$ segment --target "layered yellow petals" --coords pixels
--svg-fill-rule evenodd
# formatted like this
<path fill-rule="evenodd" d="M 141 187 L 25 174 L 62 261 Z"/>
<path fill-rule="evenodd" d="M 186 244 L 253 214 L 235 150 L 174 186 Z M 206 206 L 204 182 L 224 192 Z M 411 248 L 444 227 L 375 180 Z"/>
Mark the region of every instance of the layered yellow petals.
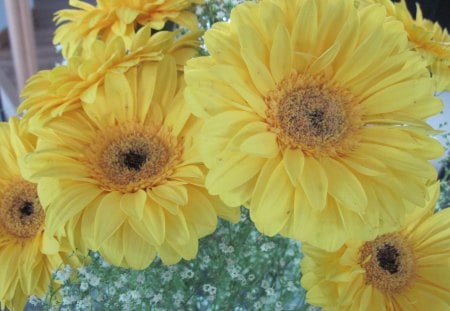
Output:
<path fill-rule="evenodd" d="M 440 111 L 443 103 L 433 96 L 434 84 L 427 70 L 427 64 L 418 53 L 410 51 L 406 34 L 401 23 L 387 17 L 385 8 L 378 6 L 355 8 L 354 1 L 312 1 L 308 0 L 282 1 L 263 0 L 256 3 L 246 2 L 232 10 L 230 23 L 216 23 L 205 35 L 205 45 L 211 55 L 190 60 L 186 66 L 185 77 L 187 86 L 185 94 L 189 109 L 204 122 L 200 138 L 200 154 L 209 171 L 206 177 L 206 186 L 211 193 L 219 195 L 228 205 L 245 204 L 258 229 L 268 235 L 280 233 L 332 250 L 338 249 L 348 238 L 362 236 L 369 238 L 398 224 L 412 205 L 423 205 L 427 185 L 436 179 L 436 173 L 426 160 L 438 157 L 443 149 L 430 135 L 435 133 L 423 120 Z M 322 220 L 333 230 L 323 229 Z"/>
<path fill-rule="evenodd" d="M 450 209 L 445 209 L 433 214 L 435 204 L 437 197 L 439 185 L 435 184 L 430 189 L 430 199 L 425 207 L 415 210 L 396 230 L 365 241 L 361 239 L 348 241 L 338 250 L 331 252 L 306 244 L 301 247 L 305 255 L 301 265 L 303 276 L 301 281 L 303 286 L 308 290 L 306 298 L 309 303 L 314 304 L 328 310 L 384 310 L 388 311 L 399 310 L 421 310 L 425 308 L 439 309 L 446 308 L 450 299 L 449 266 L 448 260 L 450 253 Z M 369 258 L 362 258 L 364 252 L 372 247 L 370 243 L 378 246 L 375 250 L 377 259 L 373 261 Z M 394 255 L 393 250 L 397 252 L 389 268 L 386 264 L 386 255 L 390 253 Z M 374 271 L 383 271 L 389 269 L 389 273 L 379 274 L 377 279 L 372 277 Z"/>
<path fill-rule="evenodd" d="M 59 116 L 65 112 L 80 108 L 82 103 L 89 104 L 95 103 L 98 97 L 102 97 L 100 92 L 108 79 L 107 85 L 114 89 L 114 83 L 120 83 L 117 76 L 126 73 L 139 63 L 147 61 L 160 61 L 164 54 L 173 55 L 178 68 L 182 70 L 186 60 L 197 54 L 199 32 L 184 35 L 177 39 L 177 32 L 170 32 L 162 31 L 150 36 L 151 29 L 143 26 L 132 39 L 131 46 L 127 47 L 122 39 L 117 37 L 110 41 L 106 42 L 98 40 L 94 42 L 87 53 L 69 58 L 66 65 L 61 65 L 49 70 L 43 70 L 30 78 L 22 93 L 24 100 L 19 108 L 19 112 L 25 112 L 24 119 L 29 123 L 31 128 L 35 132 L 42 128 L 45 123 Z M 155 92 L 150 87 L 155 85 L 155 81 L 149 80 L 156 75 L 148 73 L 156 69 L 151 67 L 145 72 L 140 72 L 141 78 L 148 80 L 149 90 L 140 90 L 143 101 L 143 106 L 139 108 L 140 116 L 145 115 L 146 104 L 150 102 L 147 97 Z"/>
<path fill-rule="evenodd" d="M 99 38 L 106 41 L 119 37 L 123 39 L 127 48 L 131 48 L 135 29 L 144 26 L 159 30 L 163 28 L 166 21 L 172 21 L 193 30 L 198 29 L 197 20 L 194 14 L 187 10 L 193 5 L 201 3 L 201 0 L 189 0 L 177 1 L 173 0 L 155 1 L 97 1 L 96 7 L 90 4 L 82 1 L 70 1 L 70 5 L 76 9 L 67 9 L 61 10 L 56 13 L 55 20 L 58 26 L 53 41 L 54 44 L 61 44 L 63 55 L 67 58 L 72 56 L 89 50 L 91 45 Z"/>
<path fill-rule="evenodd" d="M 142 269 L 148 266 L 158 254 L 165 263 L 176 264 L 181 258 L 192 259 L 197 255 L 198 239 L 213 232 L 219 215 L 236 222 L 239 217 L 239 210 L 226 207 L 218 198 L 210 195 L 204 188 L 206 168 L 201 164 L 197 143 L 197 134 L 203 122 L 194 119 L 186 108 L 183 96 L 184 86 L 175 56 L 167 54 L 159 61 L 150 60 L 141 62 L 124 71 L 112 71 L 105 73 L 103 82 L 98 85 L 93 103 L 82 102 L 77 109 L 65 112 L 62 116 L 48 121 L 46 129 L 38 131 L 39 141 L 36 151 L 26 156 L 23 161 L 27 176 L 38 183 L 38 189 L 48 206 L 47 215 L 52 233 L 64 229 L 72 247 L 83 253 L 90 249 L 97 251 L 113 265 Z"/>
<path fill-rule="evenodd" d="M 374 3 L 384 6 L 388 15 L 401 22 L 408 36 L 411 48 L 419 51 L 427 63 L 428 67 L 431 72 L 433 77 L 434 87 L 436 91 L 450 90 L 450 36 L 447 29 L 441 27 L 440 25 L 424 18 L 420 6 L 416 6 L 417 11 L 414 19 L 409 11 L 405 0 L 403 0 L 398 3 L 393 3 L 388 0 L 360 0 L 358 5 L 361 7 L 373 7 Z"/>

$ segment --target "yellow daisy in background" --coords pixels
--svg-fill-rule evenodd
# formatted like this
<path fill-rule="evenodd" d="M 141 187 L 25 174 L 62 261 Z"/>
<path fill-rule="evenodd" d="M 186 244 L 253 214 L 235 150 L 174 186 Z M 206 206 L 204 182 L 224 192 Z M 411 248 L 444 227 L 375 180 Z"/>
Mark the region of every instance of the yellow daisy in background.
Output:
<path fill-rule="evenodd" d="M 124 41 L 127 48 L 131 47 L 134 34 L 138 28 L 147 25 L 153 29 L 161 30 L 167 21 L 171 21 L 195 31 L 198 28 L 196 15 L 188 10 L 195 4 L 199 4 L 203 2 L 202 0 L 97 0 L 97 5 L 95 6 L 85 2 L 76 0 L 72 0 L 68 3 L 76 9 L 66 9 L 59 11 L 55 14 L 55 20 L 58 26 L 56 30 L 53 42 L 55 44 L 61 44 L 63 56 L 67 58 L 87 49 L 98 39 L 107 41 L 116 37 L 121 37 Z"/>
<path fill-rule="evenodd" d="M 24 117 L 32 130 L 42 128 L 47 121 L 59 116 L 63 113 L 80 107 L 80 100 L 86 103 L 94 103 L 96 99 L 98 86 L 103 83 L 106 73 L 112 71 L 124 73 L 131 67 L 142 61 L 161 60 L 164 54 L 174 55 L 179 70 L 183 70 L 186 61 L 198 53 L 199 40 L 200 32 L 190 33 L 177 38 L 178 32 L 159 32 L 150 37 L 150 27 L 143 27 L 133 39 L 131 49 L 127 49 L 123 40 L 119 37 L 109 42 L 97 41 L 90 47 L 90 52 L 83 56 L 75 56 L 68 59 L 67 65 L 61 65 L 49 70 L 41 71 L 29 79 L 21 95 L 24 100 L 17 111 L 26 112 Z"/>
<path fill-rule="evenodd" d="M 395 3 L 389 0 L 358 0 L 360 7 L 366 7 L 375 4 L 382 4 L 386 9 L 388 15 L 393 17 L 402 22 L 407 33 L 411 46 L 422 54 L 428 65 L 431 71 L 436 84 L 436 91 L 450 90 L 450 36 L 447 29 L 441 27 L 440 25 L 424 18 L 419 4 L 416 4 L 416 17 L 413 18 L 407 7 L 405 0 Z"/>
<path fill-rule="evenodd" d="M 47 216 L 53 226 L 48 230 L 55 231 L 65 226 L 67 235 L 73 246 L 83 253 L 89 249 L 98 250 L 105 259 L 114 265 L 142 269 L 151 264 L 157 252 L 165 264 L 176 263 L 180 258 L 191 259 L 196 256 L 199 238 L 215 231 L 218 214 L 232 221 L 239 220 L 239 210 L 225 207 L 218 197 L 210 196 L 204 187 L 205 168 L 201 163 L 193 141 L 201 123 L 192 117 L 186 107 L 183 96 L 184 82 L 177 69 L 175 57 L 167 56 L 159 62 L 142 62 L 125 72 L 113 71 L 105 75 L 103 84 L 98 86 L 95 102 L 83 105 L 83 109 L 74 110 L 48 123 L 45 131 L 41 131 L 36 151 L 25 159 L 29 179 L 39 183 L 38 190 L 44 201 L 50 205 Z"/>
<path fill-rule="evenodd" d="M 433 215 L 439 185 L 435 185 L 434 189 L 436 194 L 425 209 L 418 209 L 411 215 L 401 229 L 379 236 L 373 240 L 367 241 L 349 241 L 336 252 L 327 252 L 305 244 L 301 248 L 305 256 L 302 260 L 301 266 L 303 275 L 301 283 L 307 290 L 306 300 L 310 303 L 322 307 L 326 310 L 364 311 L 368 310 L 385 311 L 397 311 L 448 310 L 450 301 L 450 208 L 441 211 Z"/>
<path fill-rule="evenodd" d="M 56 237 L 47 233 L 46 224 L 45 208 L 39 198 L 37 191 L 37 185 L 22 178 L 18 163 L 20 158 L 34 149 L 36 142 L 36 138 L 21 129 L 17 118 L 11 118 L 9 123 L 0 123 L 0 184 L 0 262 L 2 266 L 0 273 L 0 299 L 2 310 L 5 306 L 12 310 L 23 310 L 28 296 L 33 295 L 41 297 L 45 295 L 51 282 L 51 275 L 67 257 L 63 252 L 71 252 L 64 248 Z"/>
<path fill-rule="evenodd" d="M 205 43 L 211 55 L 190 60 L 186 68 L 186 99 L 193 113 L 205 121 L 199 145 L 204 162 L 210 170 L 206 178 L 206 186 L 211 194 L 218 195 L 230 206 L 245 204 L 250 210 L 251 217 L 260 231 L 270 236 L 280 233 L 331 250 L 337 249 L 350 237 L 370 238 L 382 230 L 397 226 L 412 203 L 423 207 L 426 196 L 426 184 L 436 179 L 436 171 L 427 161 L 442 154 L 442 146 L 428 135 L 434 131 L 422 120 L 441 111 L 442 103 L 433 96 L 433 83 L 419 54 L 411 51 L 401 23 L 385 17 L 385 8 L 378 6 L 357 10 L 352 0 L 339 1 L 287 0 L 263 0 L 256 3 L 243 3 L 232 10 L 230 23 L 218 23 L 205 33 Z"/>

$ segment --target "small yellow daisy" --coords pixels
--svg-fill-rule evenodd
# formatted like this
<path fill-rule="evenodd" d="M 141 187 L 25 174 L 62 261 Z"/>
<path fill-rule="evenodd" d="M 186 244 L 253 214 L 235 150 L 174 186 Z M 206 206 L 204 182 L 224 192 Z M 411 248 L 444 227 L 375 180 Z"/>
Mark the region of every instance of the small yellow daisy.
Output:
<path fill-rule="evenodd" d="M 37 139 L 22 129 L 17 118 L 11 118 L 9 123 L 0 123 L 0 184 L 0 262 L 2 266 L 0 273 L 0 300 L 2 310 L 6 305 L 7 309 L 22 311 L 29 295 L 34 295 L 41 297 L 45 295 L 50 284 L 52 273 L 67 259 L 70 252 L 56 235 L 47 233 L 48 221 L 45 210 L 45 206 L 40 199 L 37 192 L 37 185 L 24 179 L 19 168 L 19 160 L 34 149 Z"/>
<path fill-rule="evenodd" d="M 67 58 L 87 49 L 98 39 L 108 41 L 117 37 L 121 37 L 127 48 L 131 47 L 134 34 L 138 28 L 147 25 L 153 29 L 161 30 L 167 21 L 171 21 L 194 30 L 198 29 L 196 16 L 188 10 L 195 4 L 199 4 L 204 1 L 200 0 L 97 0 L 96 7 L 83 1 L 71 0 L 70 5 L 76 9 L 66 9 L 59 11 L 55 14 L 55 20 L 58 26 L 56 30 L 53 43 L 62 45 L 62 54 Z"/>
<path fill-rule="evenodd" d="M 359 0 L 359 6 L 364 7 L 376 4 L 380 4 L 384 6 L 389 16 L 391 16 L 402 22 L 407 33 L 411 46 L 418 51 L 419 51 L 427 63 L 435 81 L 435 87 L 436 91 L 450 90 L 450 36 L 447 29 L 441 27 L 440 25 L 424 18 L 419 4 L 416 4 L 416 17 L 413 18 L 408 9 L 405 0 L 401 0 L 399 3 L 394 3 L 389 0 Z"/>
<path fill-rule="evenodd" d="M 305 255 L 301 265 L 303 275 L 301 283 L 308 290 L 306 298 L 309 303 L 322 307 L 327 310 L 364 311 L 368 310 L 385 311 L 394 311 L 448 310 L 450 305 L 450 207 L 433 215 L 439 184 L 433 186 L 435 195 L 426 208 L 416 210 L 399 230 L 381 235 L 370 241 L 355 240 L 346 242 L 340 249 L 334 252 L 327 252 L 305 244 L 301 246 Z"/>
<path fill-rule="evenodd" d="M 66 112 L 80 107 L 80 102 L 91 103 L 95 102 L 99 85 L 103 83 L 106 73 L 113 71 L 125 73 L 131 67 L 143 61 L 156 61 L 161 60 L 164 54 L 169 54 L 175 57 L 177 68 L 182 71 L 186 61 L 198 53 L 199 39 L 200 32 L 191 33 L 178 37 L 178 33 L 162 31 L 150 36 L 150 27 L 142 27 L 132 41 L 131 48 L 127 49 L 123 40 L 119 37 L 109 42 L 97 40 L 91 46 L 89 52 L 82 56 L 75 56 L 68 59 L 67 65 L 61 65 L 49 70 L 43 70 L 30 78 L 21 95 L 24 100 L 17 111 L 24 112 L 24 120 L 29 123 L 29 127 L 34 131 L 44 126 L 46 122 L 61 115 Z"/>

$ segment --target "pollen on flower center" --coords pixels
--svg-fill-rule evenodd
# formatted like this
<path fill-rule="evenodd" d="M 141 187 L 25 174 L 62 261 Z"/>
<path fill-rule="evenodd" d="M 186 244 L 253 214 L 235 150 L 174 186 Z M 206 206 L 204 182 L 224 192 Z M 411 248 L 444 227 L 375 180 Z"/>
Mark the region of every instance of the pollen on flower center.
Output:
<path fill-rule="evenodd" d="M 331 141 L 339 139 L 348 126 L 345 114 L 340 98 L 328 90 L 317 86 L 295 89 L 289 93 L 280 101 L 277 115 L 282 131 L 288 136 L 298 145 L 304 144 L 310 146 L 327 143 Z"/>
<path fill-rule="evenodd" d="M 278 87 L 265 97 L 268 108 L 266 114 L 270 129 L 278 135 L 279 143 L 288 148 L 301 148 L 305 153 L 313 155 L 341 153 L 350 150 L 357 139 L 348 139 L 360 124 L 359 113 L 354 96 L 348 91 L 335 85 L 321 76 L 316 76 L 293 74 L 278 84 Z"/>
<path fill-rule="evenodd" d="M 16 178 L 5 187 L 1 195 L 0 204 L 0 222 L 3 229 L 12 236 L 22 239 L 32 238 L 42 231 L 44 223 L 44 212 L 38 198 L 36 187 L 36 185 L 24 180 L 20 178 Z"/>
<path fill-rule="evenodd" d="M 366 283 L 372 285 L 385 293 L 398 293 L 414 282 L 414 275 L 415 268 L 414 255 L 411 248 L 403 237 L 397 233 L 383 235 L 372 241 L 366 242 L 360 249 L 360 264 L 366 271 L 365 277 Z"/>
<path fill-rule="evenodd" d="M 179 143 L 165 130 L 152 127 L 146 127 L 135 124 L 127 124 L 129 125 L 118 126 L 107 131 L 99 133 L 99 140 L 91 144 L 86 156 L 88 162 L 87 164 L 91 171 L 94 179 L 98 181 L 105 190 L 116 190 L 126 192 L 132 192 L 158 184 L 164 178 L 165 174 L 173 165 L 179 157 L 182 151 Z"/>

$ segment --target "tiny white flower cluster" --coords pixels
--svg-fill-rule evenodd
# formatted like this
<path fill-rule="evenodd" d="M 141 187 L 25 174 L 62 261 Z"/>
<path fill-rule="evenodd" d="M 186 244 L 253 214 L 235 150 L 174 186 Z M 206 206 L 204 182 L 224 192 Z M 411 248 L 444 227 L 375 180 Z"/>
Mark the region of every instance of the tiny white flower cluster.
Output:
<path fill-rule="evenodd" d="M 225 254 L 230 254 L 234 252 L 234 247 L 230 245 L 226 245 L 226 244 L 222 242 L 220 243 L 219 244 L 219 249 Z"/>
<path fill-rule="evenodd" d="M 179 307 L 181 306 L 185 299 L 185 296 L 182 291 L 178 290 L 172 297 L 173 297 L 173 300 L 174 306 Z"/>
<path fill-rule="evenodd" d="M 185 268 L 182 272 L 180 276 L 181 276 L 182 279 L 190 279 L 194 277 L 194 273 L 191 269 Z"/>
<path fill-rule="evenodd" d="M 204 284 L 203 287 L 202 286 L 204 292 L 210 295 L 216 295 L 217 289 L 217 288 L 210 284 Z"/>
<path fill-rule="evenodd" d="M 205 0 L 204 4 L 196 6 L 195 12 L 198 16 L 200 25 L 205 29 L 209 28 L 216 22 L 228 21 L 230 16 L 230 12 L 233 7 L 245 0 Z"/>
<path fill-rule="evenodd" d="M 55 272 L 55 280 L 64 283 L 69 280 L 69 279 L 72 274 L 72 267 L 69 265 L 65 265 Z"/>
<path fill-rule="evenodd" d="M 267 242 L 261 245 L 261 250 L 265 252 L 272 250 L 276 246 L 274 242 L 270 241 L 271 242 Z"/>

